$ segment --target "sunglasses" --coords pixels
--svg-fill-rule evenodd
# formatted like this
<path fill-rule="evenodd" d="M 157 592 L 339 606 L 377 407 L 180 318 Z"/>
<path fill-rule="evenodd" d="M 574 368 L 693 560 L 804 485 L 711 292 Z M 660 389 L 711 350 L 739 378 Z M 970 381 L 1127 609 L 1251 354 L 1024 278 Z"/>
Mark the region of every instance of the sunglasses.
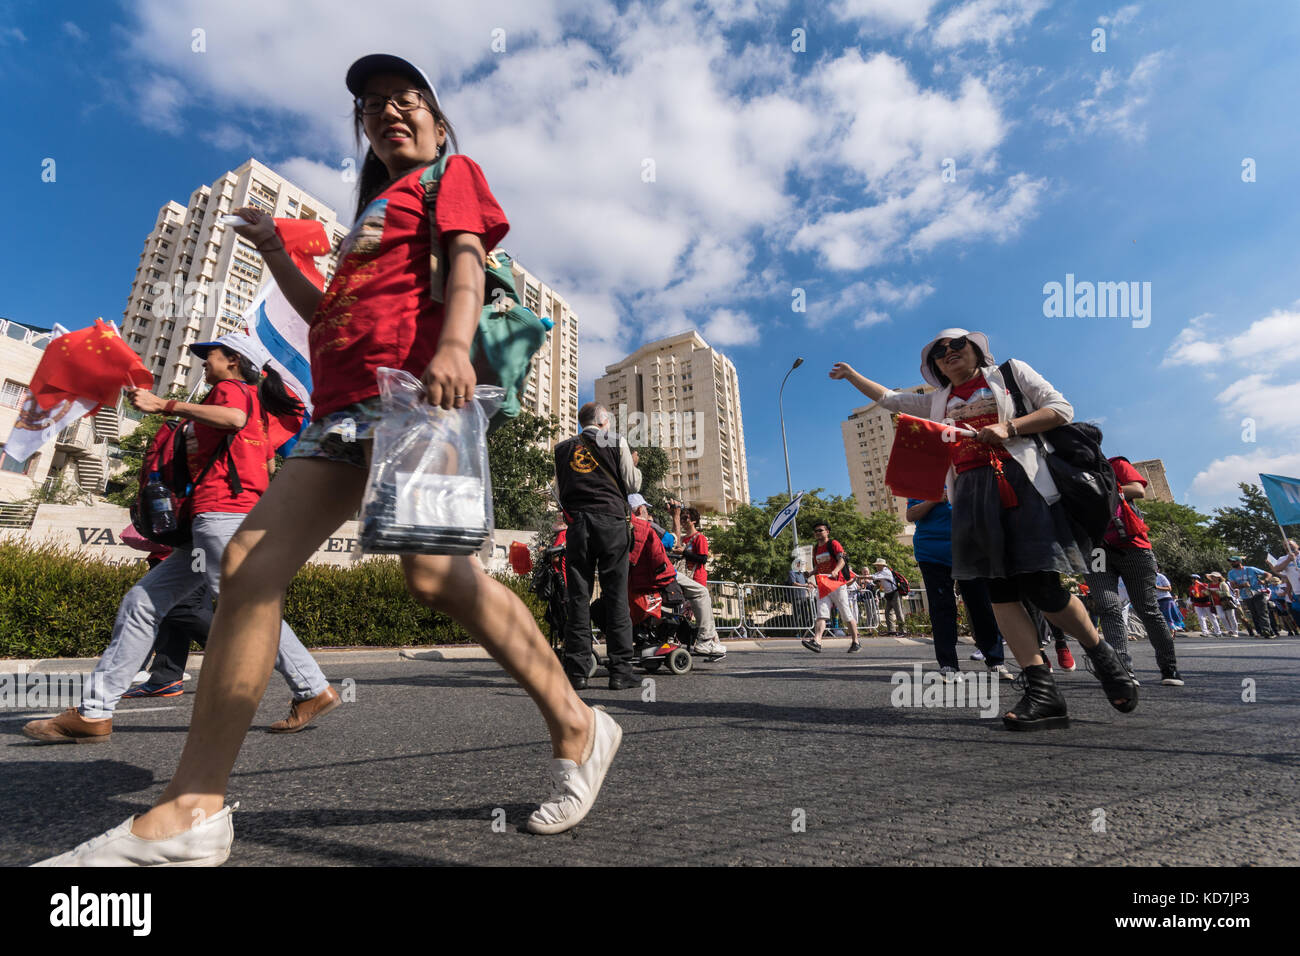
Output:
<path fill-rule="evenodd" d="M 947 345 L 940 343 L 936 344 L 931 350 L 929 354 L 930 359 L 937 360 L 943 357 L 950 351 L 955 353 L 962 351 L 969 343 L 969 339 L 965 336 L 951 339 Z"/>

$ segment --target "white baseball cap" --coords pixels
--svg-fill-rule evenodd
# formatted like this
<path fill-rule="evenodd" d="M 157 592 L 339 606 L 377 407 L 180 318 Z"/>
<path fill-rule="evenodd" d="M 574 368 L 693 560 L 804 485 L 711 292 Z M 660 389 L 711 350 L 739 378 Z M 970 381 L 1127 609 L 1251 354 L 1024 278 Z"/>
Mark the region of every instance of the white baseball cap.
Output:
<path fill-rule="evenodd" d="M 628 496 L 628 503 L 631 509 L 635 509 L 642 506 L 649 507 L 647 500 L 640 493 L 634 493 Z"/>
<path fill-rule="evenodd" d="M 223 336 L 215 341 L 191 344 L 188 350 L 205 360 L 212 348 L 219 346 L 235 352 L 249 359 L 256 369 L 260 371 L 270 362 L 272 357 L 261 341 L 241 332 L 235 332 Z"/>
<path fill-rule="evenodd" d="M 920 372 L 925 381 L 936 388 L 943 387 L 941 382 L 935 375 L 928 360 L 930 351 L 939 340 L 966 337 L 976 344 L 983 353 L 988 364 L 992 365 L 996 364 L 990 349 L 987 336 L 980 332 L 972 332 L 959 328 L 949 328 L 941 331 L 924 346 L 921 351 L 921 359 Z"/>

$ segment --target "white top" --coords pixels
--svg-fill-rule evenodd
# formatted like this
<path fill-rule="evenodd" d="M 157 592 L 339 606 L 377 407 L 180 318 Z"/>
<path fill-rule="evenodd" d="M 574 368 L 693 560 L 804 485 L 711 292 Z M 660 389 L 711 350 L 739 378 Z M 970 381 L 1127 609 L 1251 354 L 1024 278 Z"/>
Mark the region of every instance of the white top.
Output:
<path fill-rule="evenodd" d="M 1062 394 L 1025 362 L 1012 358 L 1011 364 L 1024 399 L 1027 413 L 1046 408 L 1056 410 L 1068 424 L 1073 420 L 1074 409 Z M 1033 436 L 1008 439 L 1004 447 L 1023 469 L 1034 486 L 1049 504 L 1058 501 L 1060 496 Z M 887 390 L 877 402 L 886 409 L 936 421 L 943 422 L 952 387 L 948 385 L 929 394 L 920 394 Z M 998 410 L 999 423 L 1016 417 L 1013 399 L 997 366 L 986 366 L 980 370 L 993 394 Z M 949 499 L 953 500 L 955 471 L 950 467 L 946 481 Z M 1053 450 L 1050 442 L 1043 438 L 1047 450 Z"/>
<path fill-rule="evenodd" d="M 879 584 L 881 592 L 885 594 L 891 593 L 896 590 L 896 583 L 892 572 L 886 567 L 870 576 Z"/>

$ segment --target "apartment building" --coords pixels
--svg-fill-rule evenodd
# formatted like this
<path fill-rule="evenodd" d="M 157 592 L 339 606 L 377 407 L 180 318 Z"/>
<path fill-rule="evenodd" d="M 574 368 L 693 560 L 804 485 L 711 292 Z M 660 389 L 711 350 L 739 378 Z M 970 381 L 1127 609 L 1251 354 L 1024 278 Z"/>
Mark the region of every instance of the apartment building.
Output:
<path fill-rule="evenodd" d="M 698 508 L 728 514 L 750 499 L 738 377 L 732 361 L 708 345 L 697 331 L 691 330 L 648 343 L 621 361 L 606 367 L 605 374 L 595 381 L 595 399 L 609 408 L 621 431 L 633 442 L 663 446 L 670 465 L 664 484 L 669 493 Z"/>
<path fill-rule="evenodd" d="M 517 289 L 523 297 L 523 304 L 539 316 L 549 317 L 554 324 L 543 347 L 534 357 L 530 376 L 526 379 L 521 404 L 524 410 L 543 416 L 553 416 L 559 421 L 563 437 L 577 432 L 578 394 L 578 317 L 557 292 L 522 266 L 512 256 L 512 268 Z"/>
<path fill-rule="evenodd" d="M 865 515 L 881 511 L 893 511 L 906 526 L 906 498 L 895 497 L 886 485 L 884 480 L 895 431 L 890 411 L 875 402 L 855 409 L 841 425 L 846 459 L 853 494 L 859 511 Z M 923 394 L 933 391 L 932 385 L 918 385 L 899 391 Z"/>
<path fill-rule="evenodd" d="M 189 392 L 202 381 L 202 364 L 186 347 L 195 341 L 210 341 L 238 329 L 263 280 L 266 266 L 254 246 L 218 220 L 240 206 L 253 206 L 275 217 L 321 220 L 335 250 L 346 233 L 333 209 L 251 157 L 246 163 L 193 192 L 185 205 L 171 200 L 161 207 L 153 228 L 146 238 L 125 308 L 121 333 L 155 376 L 155 393 L 163 395 L 176 388 Z M 334 254 L 316 260 L 326 279 L 334 272 Z"/>

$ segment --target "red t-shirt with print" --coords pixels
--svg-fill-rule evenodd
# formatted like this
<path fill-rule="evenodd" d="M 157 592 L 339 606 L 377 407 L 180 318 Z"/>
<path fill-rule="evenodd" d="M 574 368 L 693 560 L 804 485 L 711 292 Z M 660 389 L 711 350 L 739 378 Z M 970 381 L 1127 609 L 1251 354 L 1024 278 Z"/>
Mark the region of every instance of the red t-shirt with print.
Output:
<path fill-rule="evenodd" d="M 952 387 L 946 409 L 947 417 L 951 418 L 956 426 L 976 432 L 987 426 L 997 424 L 999 420 L 996 400 L 982 372 L 966 382 Z M 959 438 L 954 444 L 952 458 L 955 470 L 960 473 L 971 469 L 991 465 L 994 455 L 1006 461 L 1011 457 L 1005 448 L 984 443 L 968 438 Z"/>
<path fill-rule="evenodd" d="M 435 354 L 442 329 L 443 305 L 430 298 L 430 226 L 420 183 L 421 167 L 398 179 L 368 205 L 341 246 L 338 267 L 310 322 L 309 338 L 313 384 L 314 417 L 318 418 L 377 395 L 376 370 L 381 367 L 404 369 L 419 378 Z M 437 193 L 436 218 L 440 234 L 463 230 L 479 236 L 487 253 L 497 246 L 510 226 L 477 164 L 462 155 L 454 155 L 448 159 Z M 445 248 L 437 254 L 446 271 Z"/>
<path fill-rule="evenodd" d="M 254 387 L 228 379 L 220 382 L 211 389 L 202 404 L 233 408 L 247 413 L 247 424 L 234 435 L 230 450 L 242 489 L 237 496 L 231 488 L 229 478 L 230 458 L 223 454 L 212 466 L 192 493 L 192 514 L 196 516 L 208 512 L 248 514 L 266 491 L 269 483 L 267 463 L 275 454 L 268 438 L 261 405 Z M 197 478 L 221 442 L 231 432 L 191 421 L 185 425 L 187 462 L 191 482 Z"/>

